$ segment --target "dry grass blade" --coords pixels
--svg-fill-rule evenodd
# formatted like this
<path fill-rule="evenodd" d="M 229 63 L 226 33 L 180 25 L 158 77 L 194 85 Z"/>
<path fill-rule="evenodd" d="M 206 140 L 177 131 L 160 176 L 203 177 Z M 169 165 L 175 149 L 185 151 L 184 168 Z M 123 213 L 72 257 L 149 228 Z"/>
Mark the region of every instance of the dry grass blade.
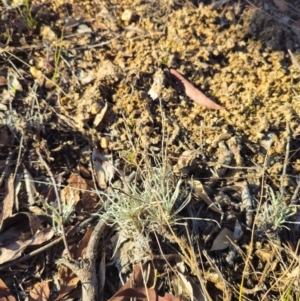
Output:
<path fill-rule="evenodd" d="M 179 73 L 175 70 L 174 69 L 170 69 L 170 73 L 175 77 L 177 81 L 181 90 L 185 91 L 186 95 L 192 99 L 194 101 L 201 106 L 207 107 L 207 108 L 211 109 L 220 110 L 225 109 L 225 108 L 219 105 L 214 102 L 200 91 L 196 88 L 187 80 Z"/>

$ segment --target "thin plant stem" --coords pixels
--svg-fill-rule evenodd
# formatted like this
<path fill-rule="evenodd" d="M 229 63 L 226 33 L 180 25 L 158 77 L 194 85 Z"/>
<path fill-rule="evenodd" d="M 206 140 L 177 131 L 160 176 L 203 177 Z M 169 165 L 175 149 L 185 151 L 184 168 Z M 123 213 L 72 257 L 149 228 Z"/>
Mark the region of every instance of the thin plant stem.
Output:
<path fill-rule="evenodd" d="M 281 199 L 284 195 L 284 179 L 286 175 L 286 172 L 289 158 L 290 146 L 290 136 L 291 132 L 288 124 L 287 122 L 286 129 L 287 135 L 286 150 L 284 163 L 283 167 L 282 174 L 280 181 L 280 193 Z"/>
<path fill-rule="evenodd" d="M 251 259 L 251 254 L 253 250 L 254 234 L 255 227 L 257 218 L 258 215 L 256 215 L 252 226 L 251 239 L 250 241 L 246 259 L 245 264 L 242 275 L 242 279 L 240 285 L 239 295 L 239 299 L 237 300 L 242 301 L 243 299 L 243 293 L 245 278 L 246 271 Z M 273 141 L 272 140 L 267 150 L 264 162 L 262 177 L 261 184 L 260 198 L 257 209 L 257 212 L 259 212 L 262 204 L 263 193 L 264 189 L 265 174 L 266 166 L 267 168 L 268 153 Z"/>
<path fill-rule="evenodd" d="M 44 159 L 43 158 L 38 148 L 36 148 L 36 151 L 39 157 L 39 158 L 45 167 L 49 175 L 52 182 L 55 194 L 57 199 L 59 214 L 59 218 L 62 235 L 65 247 L 65 248 L 70 259 L 72 259 L 72 258 L 68 244 L 66 237 L 65 229 L 64 228 L 62 214 L 63 214 L 62 210 L 62 206 L 60 197 L 55 180 L 53 174 L 50 169 L 48 165 Z"/>

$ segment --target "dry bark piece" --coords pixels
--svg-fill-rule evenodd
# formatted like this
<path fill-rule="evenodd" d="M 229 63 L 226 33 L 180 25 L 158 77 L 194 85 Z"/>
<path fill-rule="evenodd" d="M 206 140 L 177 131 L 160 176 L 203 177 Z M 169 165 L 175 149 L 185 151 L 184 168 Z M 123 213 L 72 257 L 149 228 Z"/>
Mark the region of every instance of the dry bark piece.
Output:
<path fill-rule="evenodd" d="M 241 144 L 241 140 L 239 137 L 235 136 L 233 137 L 231 137 L 227 142 L 228 147 L 231 152 L 233 153 L 235 161 L 236 161 L 237 166 L 242 166 L 243 164 L 243 159 L 241 155 L 241 151 L 242 147 Z"/>
<path fill-rule="evenodd" d="M 180 173 L 184 175 L 186 175 L 192 172 L 198 167 L 197 160 L 197 159 L 199 155 L 199 151 L 197 150 L 185 150 L 180 156 L 176 165 L 174 165 L 173 170 L 176 173 Z"/>
<path fill-rule="evenodd" d="M 187 80 L 179 73 L 175 70 L 174 69 L 170 69 L 170 73 L 175 77 L 181 90 L 185 91 L 186 95 L 192 99 L 194 101 L 201 106 L 207 107 L 207 108 L 211 109 L 220 110 L 225 109 L 225 108 L 217 104 L 209 98 L 196 88 Z"/>
<path fill-rule="evenodd" d="M 218 151 L 218 159 L 216 167 L 215 165 L 215 170 L 219 177 L 222 177 L 226 172 L 227 168 L 222 166 L 225 165 L 229 166 L 230 165 L 233 158 L 233 154 L 228 148 L 224 142 L 225 141 L 221 141 L 218 145 L 219 146 Z"/>
<path fill-rule="evenodd" d="M 24 177 L 25 185 L 26 190 L 28 199 L 27 201 L 29 205 L 33 205 L 35 202 L 35 198 L 37 194 L 37 189 L 36 191 L 35 183 L 33 178 L 27 169 L 23 166 Z"/>
<path fill-rule="evenodd" d="M 99 186 L 103 189 L 107 188 L 107 183 L 112 181 L 111 180 L 113 179 L 115 171 L 115 166 L 114 168 L 112 158 L 111 156 L 99 151 L 98 149 L 94 149 L 92 155 L 93 160 L 94 164 L 94 168 L 96 176 Z"/>
<path fill-rule="evenodd" d="M 252 227 L 253 221 L 252 201 L 252 195 L 251 195 L 248 187 L 247 182 L 244 182 L 242 189 L 241 197 L 242 201 L 242 208 L 245 212 L 246 218 L 246 223 L 248 227 Z"/>
<path fill-rule="evenodd" d="M 55 300 L 55 301 L 59 301 L 60 300 L 68 294 L 74 289 L 75 289 L 80 279 L 79 278 L 70 268 L 64 266 L 60 266 L 60 267 L 57 274 L 57 278 L 59 279 L 59 283 L 60 287 L 59 294 Z M 70 250 L 71 253 L 74 259 L 85 258 L 86 250 L 87 246 L 89 242 L 94 229 L 94 227 L 92 227 L 87 230 L 85 234 L 81 240 L 78 245 L 73 245 Z"/>
<path fill-rule="evenodd" d="M 6 186 L 7 193 L 3 201 L 3 206 L 2 211 L 0 214 L 0 230 L 2 229 L 3 221 L 4 223 L 5 219 L 11 215 L 14 203 L 14 197 L 15 193 L 14 184 L 14 179 L 12 173 L 7 181 Z"/>

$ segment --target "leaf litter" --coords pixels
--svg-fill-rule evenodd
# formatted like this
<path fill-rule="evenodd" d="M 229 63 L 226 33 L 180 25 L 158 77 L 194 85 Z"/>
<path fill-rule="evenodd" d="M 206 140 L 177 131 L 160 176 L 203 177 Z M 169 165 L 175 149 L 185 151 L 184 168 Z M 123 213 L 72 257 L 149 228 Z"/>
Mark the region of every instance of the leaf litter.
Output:
<path fill-rule="evenodd" d="M 1 294 L 7 298 L 53 300 L 80 298 L 85 287 L 71 268 L 62 264 L 56 269 L 56 262 L 67 256 L 61 241 L 69 246 L 70 262 L 82 263 L 90 259 L 89 242 L 95 240 L 94 219 L 105 220 L 109 211 L 109 231 L 100 234 L 93 258 L 101 263 L 100 288 L 102 299 L 145 299 L 208 300 L 219 299 L 226 300 L 249 299 L 253 300 L 298 298 L 297 281 L 299 266 L 295 259 L 298 255 L 299 218 L 298 199 L 300 110 L 299 101 L 299 7 L 290 1 L 268 0 L 263 5 L 246 1 L 220 1 L 212 5 L 185 3 L 174 1 L 146 3 L 136 0 L 130 5 L 124 1 L 97 3 L 91 0 L 80 3 L 54 1 L 50 3 L 7 1 L 1 5 L 1 57 L 3 61 L 0 70 L 0 193 L 1 199 L 0 266 Z M 151 286 L 146 282 L 147 274 L 151 280 Z M 14 279 L 8 271 L 17 272 Z M 22 286 L 12 285 L 17 280 Z"/>

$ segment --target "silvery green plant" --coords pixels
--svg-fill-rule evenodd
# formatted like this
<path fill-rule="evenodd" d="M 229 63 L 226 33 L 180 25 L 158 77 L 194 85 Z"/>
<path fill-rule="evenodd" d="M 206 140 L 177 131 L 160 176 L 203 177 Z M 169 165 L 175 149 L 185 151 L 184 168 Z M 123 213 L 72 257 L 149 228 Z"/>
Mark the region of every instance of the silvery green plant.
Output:
<path fill-rule="evenodd" d="M 134 227 L 141 231 L 148 225 L 153 224 L 165 225 L 167 224 L 172 225 L 178 223 L 178 213 L 187 205 L 191 198 L 191 194 L 187 195 L 177 209 L 174 209 L 174 205 L 177 204 L 180 194 L 181 179 L 174 183 L 174 177 L 170 166 L 159 166 L 143 170 L 141 173 L 142 183 L 133 182 L 129 184 L 126 192 L 117 188 L 112 188 L 112 193 L 108 193 L 100 192 L 106 199 L 101 217 L 111 224 L 117 224 L 122 228 L 129 228 Z"/>
<path fill-rule="evenodd" d="M 294 206 L 288 206 L 284 200 L 279 192 L 275 193 L 273 189 L 269 186 L 267 186 L 267 201 L 262 205 L 260 215 L 258 219 L 259 223 L 259 228 L 263 228 L 264 230 L 268 230 L 273 229 L 271 230 L 277 231 L 283 227 L 287 227 L 284 224 L 288 223 L 288 219 L 295 213 Z"/>

